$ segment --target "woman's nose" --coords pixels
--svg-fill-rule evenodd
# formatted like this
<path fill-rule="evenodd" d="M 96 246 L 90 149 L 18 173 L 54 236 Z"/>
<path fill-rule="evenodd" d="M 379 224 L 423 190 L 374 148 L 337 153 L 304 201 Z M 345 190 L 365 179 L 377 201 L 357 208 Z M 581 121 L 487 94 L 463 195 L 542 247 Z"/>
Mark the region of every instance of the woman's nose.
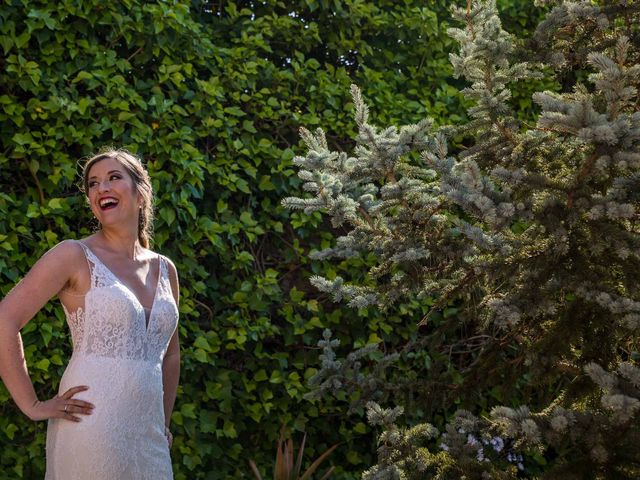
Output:
<path fill-rule="evenodd" d="M 109 191 L 110 189 L 110 182 L 107 180 L 106 180 L 102 182 L 99 182 L 98 187 L 98 191 L 101 192 Z"/>

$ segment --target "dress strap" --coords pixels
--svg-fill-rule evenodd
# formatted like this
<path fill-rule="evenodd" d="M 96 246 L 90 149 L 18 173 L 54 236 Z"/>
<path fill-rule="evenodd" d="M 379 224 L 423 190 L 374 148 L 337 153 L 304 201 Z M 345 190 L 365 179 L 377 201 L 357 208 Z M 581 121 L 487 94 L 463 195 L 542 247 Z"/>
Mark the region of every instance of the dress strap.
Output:
<path fill-rule="evenodd" d="M 165 289 L 169 284 L 168 271 L 167 264 L 166 260 L 164 256 L 158 253 L 159 261 L 159 280 L 158 285 Z"/>
<path fill-rule="evenodd" d="M 165 294 L 172 299 L 174 298 L 172 285 L 169 273 L 169 260 L 164 255 L 158 254 L 160 258 L 160 285 Z"/>
<path fill-rule="evenodd" d="M 91 278 L 91 288 L 94 288 L 107 286 L 111 283 L 108 280 L 109 276 L 109 272 L 100 260 L 100 259 L 95 256 L 89 247 L 85 245 L 82 241 L 78 240 L 76 241 L 82 248 L 88 265 Z"/>

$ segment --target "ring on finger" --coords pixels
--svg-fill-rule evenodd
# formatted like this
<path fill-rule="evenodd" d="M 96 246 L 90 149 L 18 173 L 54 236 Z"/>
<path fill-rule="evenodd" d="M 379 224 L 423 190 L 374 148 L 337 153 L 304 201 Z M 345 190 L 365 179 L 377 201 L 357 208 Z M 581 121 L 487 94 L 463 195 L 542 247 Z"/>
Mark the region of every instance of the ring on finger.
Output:
<path fill-rule="evenodd" d="M 68 412 L 68 406 L 70 405 L 66 404 L 65 403 L 64 412 L 66 415 Z"/>

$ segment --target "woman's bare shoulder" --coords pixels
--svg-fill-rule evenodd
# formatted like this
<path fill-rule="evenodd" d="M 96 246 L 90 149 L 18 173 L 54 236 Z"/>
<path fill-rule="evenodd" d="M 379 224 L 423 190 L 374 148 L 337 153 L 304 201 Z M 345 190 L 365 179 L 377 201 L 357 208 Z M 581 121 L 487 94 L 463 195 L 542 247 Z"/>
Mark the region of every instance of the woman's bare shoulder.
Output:
<path fill-rule="evenodd" d="M 152 250 L 146 250 L 150 253 L 149 254 L 157 258 L 162 258 L 167 264 L 169 268 L 170 273 L 174 274 L 177 278 L 177 271 L 174 263 L 169 257 L 158 252 L 156 252 Z"/>
<path fill-rule="evenodd" d="M 178 302 L 179 294 L 179 279 L 178 275 L 177 270 L 173 261 L 168 257 L 156 252 L 152 252 L 160 258 L 164 260 L 167 266 L 168 273 L 174 297 L 176 299 L 176 303 Z"/>
<path fill-rule="evenodd" d="M 53 270 L 57 271 L 68 280 L 73 280 L 81 269 L 87 262 L 85 254 L 79 240 L 68 239 L 62 241 L 53 247 L 42 256 L 38 263 L 48 270 Z"/>
<path fill-rule="evenodd" d="M 86 254 L 81 244 L 81 240 L 69 239 L 61 242 L 48 251 L 43 258 L 49 256 L 53 257 L 49 263 L 49 268 L 60 273 L 66 280 L 57 295 L 68 293 L 77 294 L 76 290 L 79 282 L 89 283 Z"/>
<path fill-rule="evenodd" d="M 66 240 L 54 246 L 41 257 L 37 261 L 24 277 L 6 296 L 2 301 L 7 317 L 12 318 L 18 328 L 22 328 L 49 300 L 77 277 L 78 273 L 82 271 L 79 267 L 84 260 L 83 256 L 82 247 L 72 240 Z"/>
<path fill-rule="evenodd" d="M 84 253 L 81 245 L 80 244 L 80 240 L 71 239 L 67 239 L 62 241 L 47 251 L 43 257 L 49 257 L 50 260 L 58 262 L 63 261 L 75 261 L 80 260 L 84 261 Z"/>

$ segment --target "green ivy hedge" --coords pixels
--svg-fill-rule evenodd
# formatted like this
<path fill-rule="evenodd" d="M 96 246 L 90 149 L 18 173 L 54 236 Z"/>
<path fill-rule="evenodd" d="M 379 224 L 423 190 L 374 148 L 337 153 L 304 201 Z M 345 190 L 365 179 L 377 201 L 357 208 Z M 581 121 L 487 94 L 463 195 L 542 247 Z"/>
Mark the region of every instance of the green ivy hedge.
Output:
<path fill-rule="evenodd" d="M 150 171 L 157 196 L 156 248 L 174 259 L 181 277 L 182 376 L 173 421 L 175 441 L 172 453 L 176 479 L 249 478 L 248 459 L 253 458 L 264 472 L 271 469 L 280 426 L 309 433 L 309 459 L 337 442 L 343 442 L 329 460 L 337 465 L 336 478 L 353 478 L 375 459 L 374 438 L 362 417 L 346 416 L 343 403 L 305 401 L 306 381 L 315 371 L 318 354 L 316 343 L 325 327 L 331 328 L 346 350 L 370 342 L 384 342 L 390 347 L 416 335 L 415 319 L 421 318 L 425 306 L 411 303 L 384 315 L 372 310 L 355 312 L 331 303 L 308 285 L 311 273 L 356 275 L 361 259 L 335 267 L 305 260 L 309 251 L 330 241 L 314 232 L 320 217 L 284 212 L 279 200 L 300 186 L 290 162 L 299 149 L 298 127 L 323 124 L 333 145 L 346 148 L 353 131 L 348 84 L 360 84 L 380 124 L 404 123 L 463 112 L 447 56 L 453 45 L 446 32 L 449 2 L 332 0 L 278 1 L 86 1 L 4 0 L 0 5 L 0 295 L 5 295 L 39 256 L 63 239 L 86 236 L 94 229 L 84 198 L 78 192 L 78 161 L 106 145 L 123 146 L 142 156 Z M 53 396 L 70 353 L 70 341 L 60 304 L 51 301 L 23 331 L 26 357 L 39 396 Z M 42 478 L 44 470 L 45 422 L 31 423 L 18 410 L 0 385 L 0 478 Z M 513 8 L 514 2 L 504 2 L 514 25 L 536 23 L 531 7 Z"/>

